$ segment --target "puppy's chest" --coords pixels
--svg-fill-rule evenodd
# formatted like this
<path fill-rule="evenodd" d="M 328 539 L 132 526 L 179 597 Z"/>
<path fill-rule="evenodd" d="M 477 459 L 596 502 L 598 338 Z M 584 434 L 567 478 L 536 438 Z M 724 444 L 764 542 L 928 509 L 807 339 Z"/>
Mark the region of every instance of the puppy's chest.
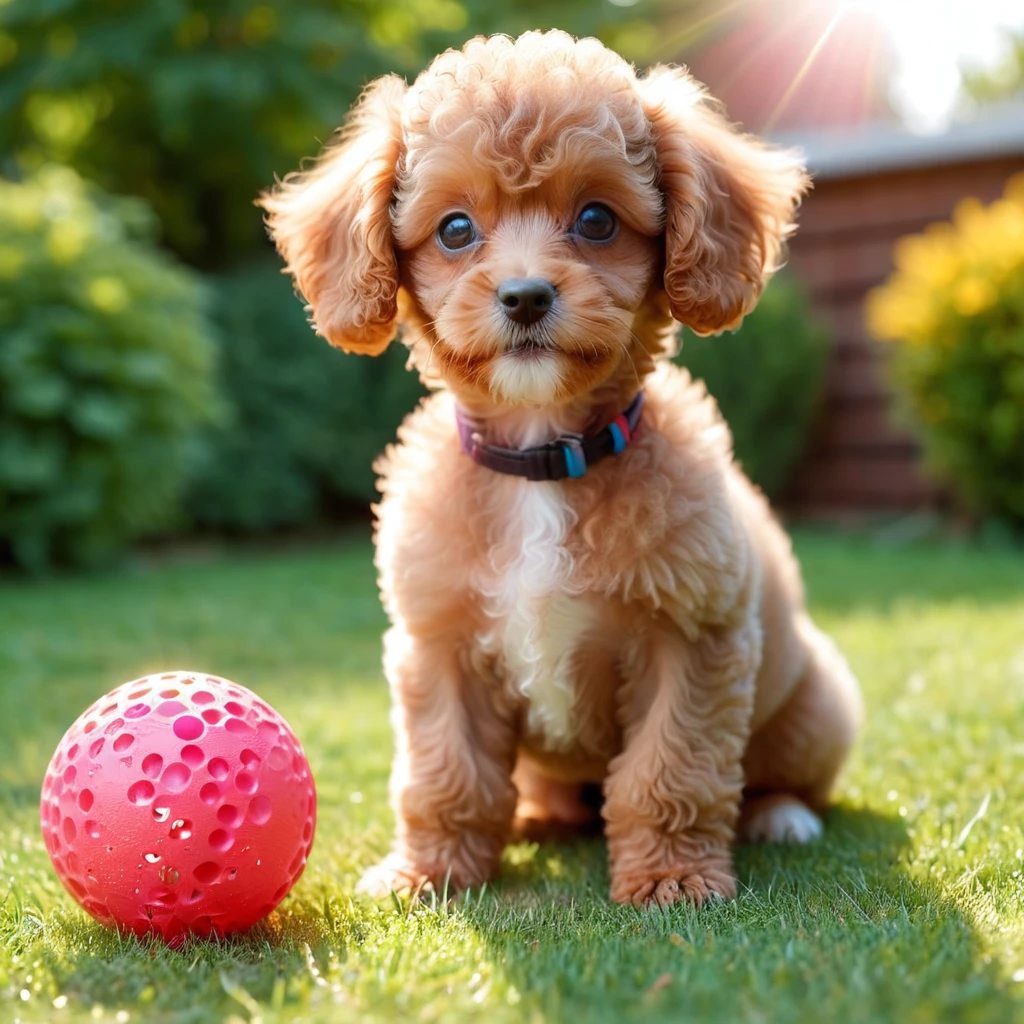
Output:
<path fill-rule="evenodd" d="M 477 583 L 487 623 L 479 638 L 481 645 L 498 657 L 507 686 L 526 700 L 527 728 L 552 749 L 568 749 L 576 738 L 575 710 L 580 662 L 588 652 L 601 614 L 596 596 L 582 593 L 574 580 L 574 562 L 569 541 L 577 519 L 557 483 L 517 481 L 507 505 L 492 524 L 488 563 Z"/>

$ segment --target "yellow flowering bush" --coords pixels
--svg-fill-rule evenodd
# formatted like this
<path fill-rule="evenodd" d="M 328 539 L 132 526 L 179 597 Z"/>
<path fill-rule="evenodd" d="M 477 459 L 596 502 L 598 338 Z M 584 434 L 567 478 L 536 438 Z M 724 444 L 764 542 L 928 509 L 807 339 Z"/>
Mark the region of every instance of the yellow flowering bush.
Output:
<path fill-rule="evenodd" d="M 214 401 L 212 379 L 214 340 L 198 278 L 151 244 L 155 226 L 151 212 L 137 200 L 113 200 L 88 190 L 80 178 L 67 168 L 48 167 L 24 184 L 0 180 L 0 558 L 36 570 L 55 563 L 92 564 L 113 557 L 129 539 L 173 522 L 197 424 L 210 416 Z"/>
<path fill-rule="evenodd" d="M 900 239 L 894 251 L 895 270 L 886 283 L 868 295 L 867 326 L 877 338 L 894 343 L 892 370 L 894 385 L 917 425 L 929 468 L 952 487 L 969 509 L 980 514 L 995 514 L 1024 526 L 1024 174 L 1009 181 L 1003 198 L 987 206 L 971 198 L 959 203 L 951 222 L 931 225 L 923 234 Z"/>

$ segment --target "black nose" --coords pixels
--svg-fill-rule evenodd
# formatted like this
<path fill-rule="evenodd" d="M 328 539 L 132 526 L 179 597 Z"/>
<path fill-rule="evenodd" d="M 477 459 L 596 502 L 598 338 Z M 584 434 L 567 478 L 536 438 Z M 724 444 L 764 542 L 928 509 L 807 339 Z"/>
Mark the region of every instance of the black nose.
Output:
<path fill-rule="evenodd" d="M 552 307 L 556 294 L 553 286 L 544 278 L 514 278 L 503 281 L 497 289 L 497 295 L 507 316 L 518 324 L 532 324 L 538 322 Z"/>

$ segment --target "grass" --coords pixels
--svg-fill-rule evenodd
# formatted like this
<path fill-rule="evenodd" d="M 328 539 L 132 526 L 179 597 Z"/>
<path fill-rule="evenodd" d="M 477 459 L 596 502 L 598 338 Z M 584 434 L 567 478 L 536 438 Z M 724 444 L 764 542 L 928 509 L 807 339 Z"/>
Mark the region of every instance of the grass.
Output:
<path fill-rule="evenodd" d="M 807 849 L 740 849 L 740 899 L 702 911 L 643 912 L 609 905 L 603 845 L 598 841 L 510 848 L 500 882 L 447 904 L 410 909 L 352 899 L 360 870 L 384 851 L 391 830 L 385 785 L 391 745 L 379 664 L 381 627 L 368 544 L 361 536 L 325 550 L 159 567 L 113 576 L 0 585 L 0 1021 L 349 1021 L 462 1019 L 488 1021 L 872 1021 L 1024 1021 L 1024 553 L 955 547 L 882 547 L 869 541 L 806 535 L 797 538 L 816 616 L 844 647 L 865 686 L 870 722 L 820 844 Z M 175 951 L 106 931 L 79 911 L 55 880 L 37 828 L 38 787 L 51 751 L 76 713 L 109 687 L 151 670 L 192 666 L 237 679 L 275 703 L 302 738 L 319 783 L 320 811 L 316 846 L 307 873 L 276 914 L 243 939 L 188 944 Z"/>

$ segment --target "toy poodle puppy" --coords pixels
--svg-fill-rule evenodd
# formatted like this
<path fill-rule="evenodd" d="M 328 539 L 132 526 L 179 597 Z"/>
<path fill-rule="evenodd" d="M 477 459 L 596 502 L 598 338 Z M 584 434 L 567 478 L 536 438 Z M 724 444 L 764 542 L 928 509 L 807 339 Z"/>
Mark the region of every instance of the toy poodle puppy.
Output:
<path fill-rule="evenodd" d="M 776 267 L 807 177 L 795 156 L 736 132 L 683 69 L 659 66 L 643 76 L 597 41 L 553 32 L 476 39 L 439 57 L 410 85 L 390 76 L 370 84 L 338 137 L 311 169 L 289 177 L 263 198 L 270 230 L 323 338 L 349 352 L 377 355 L 401 332 L 413 364 L 434 392 L 406 421 L 379 466 L 383 499 L 377 510 L 377 566 L 391 626 L 384 643 L 397 747 L 391 785 L 397 832 L 392 851 L 361 883 L 365 891 L 474 886 L 494 877 L 516 818 L 578 824 L 596 813 L 580 792 L 600 785 L 613 901 L 660 905 L 736 895 L 731 849 L 735 838 L 802 843 L 821 834 L 820 811 L 856 733 L 861 713 L 858 686 L 842 658 L 805 612 L 800 577 L 789 543 L 762 498 L 732 460 L 730 434 L 703 387 L 665 361 L 680 322 L 701 335 L 736 328 Z"/>

